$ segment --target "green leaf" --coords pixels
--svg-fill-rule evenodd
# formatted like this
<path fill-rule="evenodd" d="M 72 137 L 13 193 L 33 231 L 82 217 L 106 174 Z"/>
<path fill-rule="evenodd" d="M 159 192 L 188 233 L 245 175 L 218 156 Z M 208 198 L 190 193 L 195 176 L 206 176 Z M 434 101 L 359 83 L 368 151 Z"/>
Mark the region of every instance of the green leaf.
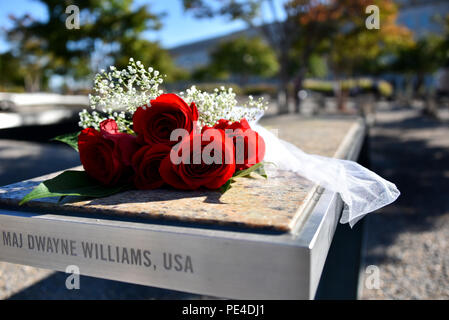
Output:
<path fill-rule="evenodd" d="M 74 171 L 70 170 L 64 172 L 53 178 L 42 182 L 29 193 L 20 201 L 19 206 L 31 200 L 42 198 L 53 197 L 77 196 L 88 197 L 94 197 L 94 198 L 107 196 L 126 190 L 128 186 L 107 187 L 100 184 L 96 181 L 88 176 L 85 171 Z"/>
<path fill-rule="evenodd" d="M 264 165 L 263 165 L 259 167 L 254 171 L 254 172 L 258 174 L 263 177 L 263 178 L 268 179 L 268 177 L 265 170 Z"/>
<path fill-rule="evenodd" d="M 255 164 L 249 168 L 235 172 L 233 176 L 234 178 L 238 177 L 242 177 L 249 176 L 252 172 L 256 172 L 257 174 L 257 170 L 262 167 L 263 167 L 264 163 L 262 162 L 258 162 L 260 163 Z"/>
<path fill-rule="evenodd" d="M 238 171 L 234 173 L 233 177 L 227 181 L 224 185 L 219 188 L 219 192 L 223 194 L 227 191 L 232 187 L 231 184 L 236 181 L 233 179 L 240 177 L 250 177 L 250 174 L 253 172 L 258 174 L 266 179 L 268 178 L 268 177 L 265 171 L 264 166 L 266 164 L 270 164 L 267 162 L 260 162 L 256 164 L 247 169 Z"/>
<path fill-rule="evenodd" d="M 71 133 L 58 136 L 50 140 L 55 141 L 59 141 L 65 143 L 73 148 L 77 151 L 78 151 L 78 134 L 79 136 L 80 132 L 74 132 L 76 133 Z"/>
<path fill-rule="evenodd" d="M 232 187 L 231 184 L 236 181 L 234 180 L 232 178 L 228 180 L 224 185 L 219 188 L 219 192 L 222 194 L 223 194 L 227 191 Z"/>

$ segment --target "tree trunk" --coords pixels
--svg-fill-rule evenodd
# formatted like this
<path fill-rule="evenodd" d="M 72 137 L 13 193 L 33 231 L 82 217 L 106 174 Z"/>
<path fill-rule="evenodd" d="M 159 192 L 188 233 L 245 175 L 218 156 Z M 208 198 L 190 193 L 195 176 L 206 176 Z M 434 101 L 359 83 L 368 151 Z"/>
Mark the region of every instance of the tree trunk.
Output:
<path fill-rule="evenodd" d="M 34 74 L 29 73 L 24 76 L 25 87 L 25 91 L 28 92 L 37 92 L 40 90 L 40 86 L 41 78 L 40 74 Z"/>
<path fill-rule="evenodd" d="M 302 84 L 305 76 L 306 72 L 305 68 L 301 68 L 296 78 L 295 77 L 294 91 L 295 111 L 295 113 L 300 113 L 301 109 L 301 99 L 299 95 L 299 93 L 303 88 Z"/>
<path fill-rule="evenodd" d="M 424 99 L 426 99 L 425 84 L 425 76 L 422 72 L 418 72 L 416 76 L 417 80 L 416 84 L 416 88 L 415 92 L 417 93 L 418 97 L 424 97 Z"/>
<path fill-rule="evenodd" d="M 411 107 L 413 103 L 414 96 L 413 95 L 413 81 L 414 83 L 413 75 L 409 74 L 407 74 L 405 78 L 405 97 L 404 102 L 406 107 Z"/>
<path fill-rule="evenodd" d="M 342 112 L 345 112 L 346 110 L 346 105 L 348 93 L 348 90 L 344 89 L 343 89 L 341 81 L 338 81 L 337 98 L 337 109 Z"/>
<path fill-rule="evenodd" d="M 424 108 L 422 112 L 425 115 L 435 119 L 438 119 L 438 105 L 436 99 L 436 95 L 435 88 L 431 88 L 427 90 L 425 100 Z"/>
<path fill-rule="evenodd" d="M 28 92 L 32 92 L 32 76 L 31 78 L 30 74 L 25 74 L 24 79 L 24 83 L 25 91 Z"/>
<path fill-rule="evenodd" d="M 284 59 L 281 59 L 279 78 L 280 82 L 279 81 L 278 103 L 278 114 L 285 114 L 289 113 L 289 98 L 288 85 L 289 81 L 288 72 L 288 60 L 283 58 Z"/>

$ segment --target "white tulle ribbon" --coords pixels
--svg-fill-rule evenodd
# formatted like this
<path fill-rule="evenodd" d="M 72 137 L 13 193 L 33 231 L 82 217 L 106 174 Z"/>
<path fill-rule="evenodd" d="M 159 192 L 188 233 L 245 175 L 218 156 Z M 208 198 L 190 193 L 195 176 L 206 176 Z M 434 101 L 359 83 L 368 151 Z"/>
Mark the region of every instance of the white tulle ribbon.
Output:
<path fill-rule="evenodd" d="M 353 161 L 344 160 L 308 154 L 292 144 L 282 140 L 269 131 L 256 123 L 260 116 L 251 125 L 252 129 L 258 132 L 264 139 L 266 146 L 266 150 L 264 161 L 271 162 L 276 165 L 276 169 L 292 171 L 325 188 L 339 193 L 345 205 L 343 211 L 340 221 L 342 223 L 349 223 L 351 227 L 367 214 L 387 205 L 391 203 L 397 199 L 400 193 L 396 186 L 373 172 Z"/>

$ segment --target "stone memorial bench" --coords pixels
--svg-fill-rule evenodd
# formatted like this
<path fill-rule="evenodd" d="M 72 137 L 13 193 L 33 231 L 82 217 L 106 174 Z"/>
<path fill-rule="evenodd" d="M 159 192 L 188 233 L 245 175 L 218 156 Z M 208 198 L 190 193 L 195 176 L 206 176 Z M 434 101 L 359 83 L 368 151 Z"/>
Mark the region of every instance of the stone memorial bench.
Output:
<path fill-rule="evenodd" d="M 26 126 L 32 126 L 53 125 L 61 122 L 70 120 L 89 104 L 89 100 L 87 95 L 63 95 L 51 93 L 18 93 L 0 92 L 0 130 L 4 129 L 15 128 Z"/>
<path fill-rule="evenodd" d="M 19 200 L 41 181 L 53 176 L 57 173 L 5 186 L 0 189 L 0 260 L 20 264 L 62 271 L 71 265 L 77 266 L 81 274 L 133 283 L 215 296 L 240 299 L 314 299 L 342 209 L 342 201 L 336 193 L 321 188 L 308 180 L 287 172 L 282 175 L 265 180 L 261 178 L 239 179 L 231 189 L 223 195 L 214 191 L 184 191 L 164 189 L 149 191 L 129 191 L 99 199 L 59 203 L 57 198 L 39 199 L 19 207 Z M 327 118 L 305 119 L 290 115 L 265 119 L 261 123 L 267 127 L 279 129 L 279 136 L 310 153 L 356 161 L 360 152 L 366 131 L 363 122 L 357 118 Z"/>

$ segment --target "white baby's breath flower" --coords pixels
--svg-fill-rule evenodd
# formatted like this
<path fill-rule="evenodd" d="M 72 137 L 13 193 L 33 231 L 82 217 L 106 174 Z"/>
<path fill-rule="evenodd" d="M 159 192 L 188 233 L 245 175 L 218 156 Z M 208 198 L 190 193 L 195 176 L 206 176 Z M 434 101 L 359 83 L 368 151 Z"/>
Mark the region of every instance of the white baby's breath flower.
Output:
<path fill-rule="evenodd" d="M 151 107 L 150 100 L 154 99 L 163 93 L 159 86 L 163 83 L 163 79 L 167 75 L 161 75 L 159 71 L 150 67 L 146 69 L 140 61 L 134 62 L 134 58 L 130 58 L 128 66 L 120 71 L 114 66 L 109 67 L 109 72 L 102 71 L 94 77 L 93 94 L 89 95 L 90 106 L 92 113 L 84 110 L 79 113 L 80 118 L 79 126 L 83 128 L 92 127 L 98 130 L 101 122 L 107 119 L 115 119 L 120 131 L 132 133 L 131 127 L 132 123 L 132 115 L 138 107 L 146 105 L 145 109 Z M 255 99 L 251 95 L 243 106 L 237 106 L 236 95 L 232 88 L 218 87 L 212 93 L 202 92 L 195 85 L 178 94 L 188 103 L 195 102 L 199 112 L 199 126 L 213 126 L 221 119 L 226 119 L 232 122 L 245 118 L 249 121 L 253 120 L 258 113 L 266 109 L 267 105 L 263 98 Z M 101 114 L 96 110 L 102 110 Z"/>
<path fill-rule="evenodd" d="M 197 86 L 192 86 L 184 92 L 179 93 L 185 99 L 187 103 L 195 102 L 199 112 L 199 122 L 200 126 L 213 126 L 221 119 L 226 119 L 232 122 L 239 121 L 244 118 L 249 121 L 254 120 L 257 114 L 266 109 L 267 105 L 263 98 L 256 100 L 252 97 L 242 106 L 237 106 L 236 94 L 233 92 L 232 88 L 227 89 L 223 86 L 215 89 L 213 93 L 202 92 L 195 87 Z"/>
<path fill-rule="evenodd" d="M 164 92 L 159 87 L 163 82 L 163 77 L 159 72 L 150 67 L 147 70 L 140 60 L 136 62 L 130 57 L 128 66 L 120 71 L 114 66 L 109 66 L 109 73 L 102 69 L 94 78 L 94 82 L 93 93 L 89 95 L 90 107 L 92 110 L 102 110 L 101 114 L 95 111 L 90 114 L 84 109 L 80 114 L 80 120 L 79 125 L 84 128 L 91 127 L 98 129 L 101 121 L 108 119 L 114 119 L 117 123 L 120 130 L 125 131 L 132 132 L 130 128 L 132 115 L 138 107 L 148 103 Z"/>

